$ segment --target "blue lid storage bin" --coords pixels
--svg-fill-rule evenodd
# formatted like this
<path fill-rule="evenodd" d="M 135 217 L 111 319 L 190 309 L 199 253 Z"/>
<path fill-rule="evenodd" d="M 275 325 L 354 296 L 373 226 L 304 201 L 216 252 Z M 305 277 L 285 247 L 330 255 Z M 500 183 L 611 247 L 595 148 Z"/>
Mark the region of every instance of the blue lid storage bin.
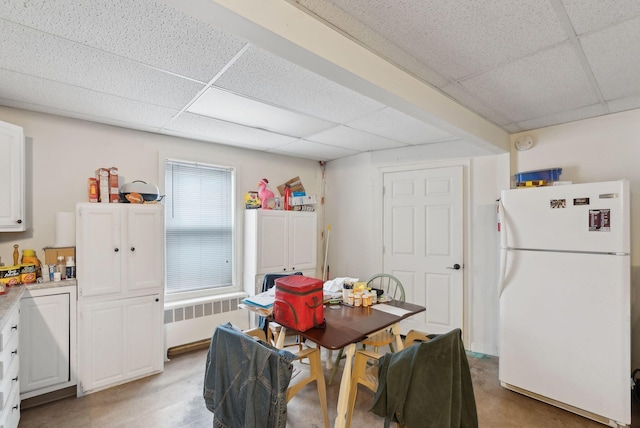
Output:
<path fill-rule="evenodd" d="M 543 186 L 558 180 L 562 172 L 562 168 L 553 168 L 555 169 L 550 169 L 531 171 L 523 172 L 515 174 L 515 182 L 517 187 L 528 187 Z"/>

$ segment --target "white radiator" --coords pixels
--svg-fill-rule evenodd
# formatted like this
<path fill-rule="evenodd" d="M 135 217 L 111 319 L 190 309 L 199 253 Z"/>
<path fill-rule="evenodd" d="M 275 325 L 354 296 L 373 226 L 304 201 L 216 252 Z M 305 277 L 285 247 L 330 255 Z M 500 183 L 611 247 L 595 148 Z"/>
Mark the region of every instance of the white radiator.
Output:
<path fill-rule="evenodd" d="M 239 309 L 237 304 L 247 295 L 243 293 L 238 293 L 231 296 L 214 296 L 207 300 L 200 300 L 193 302 L 166 303 L 164 313 L 165 339 L 165 353 L 170 348 L 211 338 L 214 330 L 219 325 L 230 322 L 240 328 L 245 329 L 249 327 L 250 314 L 247 310 Z"/>

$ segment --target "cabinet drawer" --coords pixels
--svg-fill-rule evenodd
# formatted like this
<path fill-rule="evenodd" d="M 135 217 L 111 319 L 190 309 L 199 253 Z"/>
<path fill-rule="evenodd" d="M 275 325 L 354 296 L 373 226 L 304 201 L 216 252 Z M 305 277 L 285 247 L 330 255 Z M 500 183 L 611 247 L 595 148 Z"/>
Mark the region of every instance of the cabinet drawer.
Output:
<path fill-rule="evenodd" d="M 0 333 L 0 353 L 4 350 L 11 339 L 12 335 L 16 335 L 17 336 L 19 320 L 19 312 L 16 307 L 11 314 L 7 323 Z"/>
<path fill-rule="evenodd" d="M 9 394 L 9 398 L 4 409 L 0 413 L 0 428 L 17 428 L 19 423 L 20 417 L 20 403 L 19 388 L 16 383 Z"/>
<path fill-rule="evenodd" d="M 7 370 L 6 376 L 0 383 L 0 410 L 4 410 L 9 407 L 9 398 L 13 390 L 17 390 L 19 395 L 19 365 L 18 358 L 14 358 L 10 363 Z"/>
<path fill-rule="evenodd" d="M 18 344 L 19 342 L 18 335 L 13 335 L 10 341 L 7 345 L 5 349 L 0 353 L 0 383 L 4 381 L 8 376 L 7 374 L 11 367 L 13 361 L 18 359 Z"/>

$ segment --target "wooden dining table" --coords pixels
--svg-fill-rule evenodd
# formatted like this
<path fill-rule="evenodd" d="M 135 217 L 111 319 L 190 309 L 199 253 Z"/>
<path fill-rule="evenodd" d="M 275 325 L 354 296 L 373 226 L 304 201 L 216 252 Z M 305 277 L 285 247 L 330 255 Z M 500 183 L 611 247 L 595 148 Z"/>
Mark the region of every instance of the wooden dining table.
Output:
<path fill-rule="evenodd" d="M 336 428 L 341 428 L 345 426 L 346 422 L 347 404 L 351 380 L 352 362 L 356 348 L 356 344 L 365 338 L 382 330 L 390 328 L 396 337 L 396 350 L 404 349 L 400 334 L 400 321 L 411 316 L 426 310 L 425 307 L 409 303 L 394 300 L 386 303 L 381 303 L 367 307 L 353 307 L 345 305 L 330 306 L 326 305 L 324 310 L 325 324 L 323 328 L 313 328 L 303 332 L 290 328 L 282 328 L 276 340 L 276 347 L 283 348 L 286 329 L 329 350 L 338 350 L 344 348 L 346 360 L 341 380 L 337 408 L 337 415 L 334 426 Z"/>

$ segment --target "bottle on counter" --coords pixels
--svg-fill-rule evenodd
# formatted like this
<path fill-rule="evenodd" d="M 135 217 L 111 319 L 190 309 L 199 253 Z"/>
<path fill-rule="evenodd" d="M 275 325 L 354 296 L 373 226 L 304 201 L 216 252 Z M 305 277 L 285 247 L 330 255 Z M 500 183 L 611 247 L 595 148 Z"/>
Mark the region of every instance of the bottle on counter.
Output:
<path fill-rule="evenodd" d="M 60 272 L 60 279 L 65 279 L 66 277 L 66 268 L 65 263 L 64 256 L 58 256 L 57 259 L 56 269 L 55 271 L 56 273 Z"/>
<path fill-rule="evenodd" d="M 73 256 L 68 256 L 66 260 L 66 278 L 69 279 L 75 278 L 76 272 L 74 258 Z"/>
<path fill-rule="evenodd" d="M 31 264 L 29 263 L 35 264 L 36 272 L 36 279 L 42 277 L 41 264 L 37 257 L 36 252 L 32 249 L 24 249 L 22 252 L 21 264 Z"/>

